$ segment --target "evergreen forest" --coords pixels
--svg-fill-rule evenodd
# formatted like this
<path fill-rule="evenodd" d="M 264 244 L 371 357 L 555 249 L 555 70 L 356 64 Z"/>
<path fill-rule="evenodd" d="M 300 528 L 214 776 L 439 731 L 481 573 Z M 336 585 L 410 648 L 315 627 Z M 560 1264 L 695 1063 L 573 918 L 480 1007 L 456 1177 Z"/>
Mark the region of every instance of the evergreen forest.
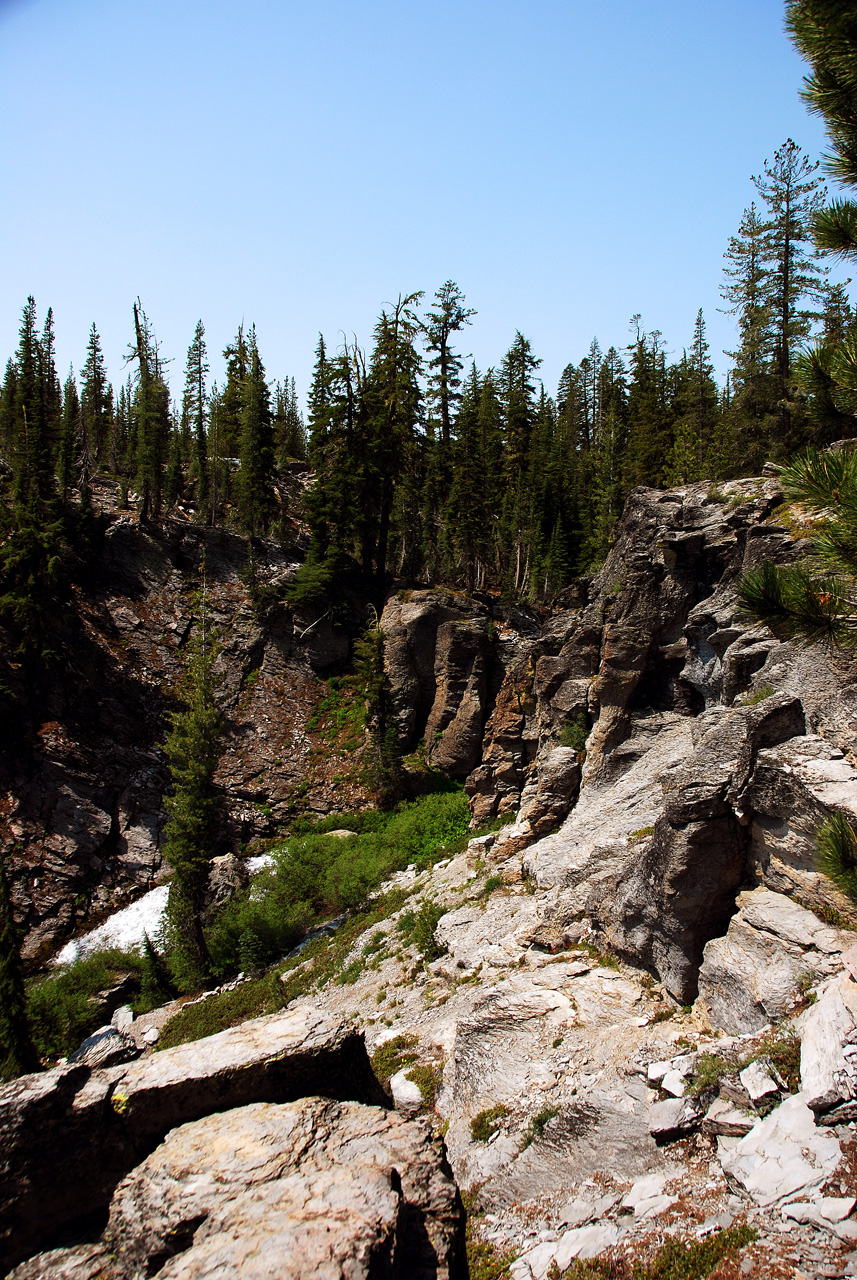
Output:
<path fill-rule="evenodd" d="M 717 384 L 701 309 L 682 351 L 671 353 L 664 335 L 634 314 L 626 337 L 604 349 L 597 338 L 578 362 L 567 364 L 552 395 L 539 380 L 540 358 L 520 331 L 495 366 L 481 371 L 463 355 L 475 313 L 458 284 L 448 279 L 430 299 L 422 291 L 404 294 L 381 310 L 368 349 L 348 340 L 334 348 L 320 334 L 306 409 L 301 410 L 293 377 L 269 378 L 255 328 L 241 325 L 223 352 L 226 373 L 221 386 L 211 380 L 204 324 L 198 321 L 188 347 L 183 379 L 171 385 L 152 321 L 137 299 L 129 311 L 129 346 L 121 381 L 110 379 L 95 323 L 86 338 L 80 370 L 61 377 L 56 367 L 54 313 L 40 318 L 32 296 L 23 307 L 17 349 L 6 362 L 0 397 L 0 472 L 2 529 L 0 615 L 18 641 L 20 655 L 50 656 L 50 607 L 69 547 L 84 561 L 93 526 L 92 485 L 97 478 L 112 480 L 119 507 L 132 509 L 143 523 L 179 514 L 215 526 L 229 524 L 247 536 L 251 588 L 255 539 L 266 535 L 303 549 L 303 564 L 290 590 L 293 604 L 321 600 L 346 579 L 356 580 L 380 604 L 393 577 L 401 583 L 433 582 L 543 603 L 604 558 L 625 497 L 635 485 L 663 486 L 757 474 L 767 460 L 783 462 L 808 445 L 822 446 L 854 432 L 850 394 L 833 366 L 857 346 L 857 320 L 843 283 L 832 283 L 815 228 L 827 198 L 815 163 L 788 139 L 753 179 L 758 199 L 745 209 L 723 255 L 722 306 L 735 317 L 736 334 L 728 376 Z"/>

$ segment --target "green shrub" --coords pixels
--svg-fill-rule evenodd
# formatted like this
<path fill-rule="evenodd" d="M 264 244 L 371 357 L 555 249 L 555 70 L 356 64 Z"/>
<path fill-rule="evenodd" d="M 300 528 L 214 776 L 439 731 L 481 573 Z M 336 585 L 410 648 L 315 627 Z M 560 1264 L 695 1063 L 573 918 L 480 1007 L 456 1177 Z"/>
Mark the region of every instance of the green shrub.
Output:
<path fill-rule="evenodd" d="M 820 871 L 851 899 L 857 901 L 857 835 L 847 816 L 841 811 L 837 811 L 831 818 L 820 826 L 817 833 L 817 864 Z"/>
<path fill-rule="evenodd" d="M 541 1137 L 548 1124 L 559 1112 L 559 1107 L 554 1105 L 546 1105 L 531 1118 L 521 1140 L 521 1151 L 526 1150 L 536 1139 Z"/>
<path fill-rule="evenodd" d="M 431 1113 L 434 1109 L 437 1094 L 442 1084 L 443 1068 L 440 1063 L 426 1063 L 413 1066 L 408 1073 L 408 1078 L 418 1085 L 422 1098 L 422 1109 Z"/>
<path fill-rule="evenodd" d="M 435 931 L 438 922 L 447 910 L 430 897 L 426 897 L 417 911 L 405 912 L 400 916 L 397 927 L 405 939 L 416 946 L 425 962 L 430 962 L 445 953 L 445 948 L 436 942 Z"/>
<path fill-rule="evenodd" d="M 683 1240 L 674 1236 L 669 1236 L 649 1262 L 635 1261 L 631 1265 L 625 1257 L 601 1258 L 577 1261 L 561 1274 L 555 1266 L 552 1274 L 555 1280 L 705 1280 L 724 1259 L 733 1258 L 741 1248 L 757 1239 L 758 1233 L 744 1223 L 716 1232 L 702 1240 Z"/>
<path fill-rule="evenodd" d="M 472 1140 L 486 1143 L 501 1126 L 502 1121 L 509 1113 L 508 1107 L 501 1103 L 493 1107 L 482 1110 L 471 1120 L 470 1128 Z"/>
<path fill-rule="evenodd" d="M 741 700 L 740 705 L 748 707 L 757 705 L 771 696 L 775 693 L 774 687 L 768 684 L 762 684 L 757 690 L 747 693 Z"/>
<path fill-rule="evenodd" d="M 564 726 L 559 737 L 559 745 L 572 748 L 579 753 L 584 752 L 588 731 L 586 720 L 584 714 L 579 714 L 576 718 Z"/>
<path fill-rule="evenodd" d="M 97 998 L 98 993 L 112 986 L 127 973 L 139 975 L 142 984 L 144 961 L 140 953 L 109 949 L 86 957 L 28 983 L 27 1014 L 34 1044 L 41 1059 L 71 1055 L 84 1039 L 107 1021 L 104 1010 Z"/>
<path fill-rule="evenodd" d="M 409 1034 L 395 1036 L 382 1043 L 376 1050 L 370 1060 L 373 1071 L 384 1089 L 388 1089 L 390 1078 L 405 1066 L 414 1063 L 417 1057 L 415 1050 L 418 1043 L 417 1037 Z"/>

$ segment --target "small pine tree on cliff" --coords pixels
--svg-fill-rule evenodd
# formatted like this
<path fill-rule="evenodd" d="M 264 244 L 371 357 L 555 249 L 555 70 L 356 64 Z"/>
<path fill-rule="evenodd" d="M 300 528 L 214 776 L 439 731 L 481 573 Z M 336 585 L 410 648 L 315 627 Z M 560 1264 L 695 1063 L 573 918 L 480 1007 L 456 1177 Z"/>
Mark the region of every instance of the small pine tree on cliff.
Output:
<path fill-rule="evenodd" d="M 11 900 L 4 862 L 0 858 L 0 1079 L 6 1081 L 28 1072 L 38 1070 L 40 1065 L 30 1034 L 26 1013 L 26 999 L 21 965 L 18 934 L 13 915 Z"/>
<path fill-rule="evenodd" d="M 220 800 L 214 784 L 214 773 L 223 751 L 221 715 L 215 704 L 213 667 L 217 650 L 206 619 L 205 591 L 198 598 L 202 623 L 193 635 L 183 684 L 184 708 L 171 715 L 171 730 L 163 747 L 169 760 L 174 793 L 164 801 L 169 815 L 162 854 L 174 871 L 167 906 L 167 936 L 170 964 L 178 988 L 185 990 L 199 989 L 209 977 L 211 964 L 201 919 L 216 834 Z"/>

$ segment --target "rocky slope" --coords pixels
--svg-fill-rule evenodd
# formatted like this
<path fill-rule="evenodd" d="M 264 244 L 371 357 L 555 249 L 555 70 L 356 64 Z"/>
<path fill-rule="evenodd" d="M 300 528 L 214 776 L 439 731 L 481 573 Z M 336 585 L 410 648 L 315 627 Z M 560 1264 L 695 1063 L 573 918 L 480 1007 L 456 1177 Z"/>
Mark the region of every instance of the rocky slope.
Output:
<path fill-rule="evenodd" d="M 418 876 L 400 872 L 394 883 L 407 900 L 360 938 L 342 962 L 348 981 L 316 985 L 312 962 L 298 960 L 286 975 L 293 991 L 305 986 L 292 1009 L 362 1026 L 370 1052 L 381 1050 L 394 1069 L 390 1087 L 403 1114 L 427 1109 L 441 1128 L 457 1186 L 473 1194 L 482 1240 L 515 1253 L 514 1280 L 543 1280 L 552 1266 L 611 1250 L 633 1254 L 673 1232 L 700 1239 L 718 1228 L 748 1222 L 759 1235 L 724 1276 L 850 1276 L 856 1270 L 857 967 L 851 907 L 814 868 L 816 826 L 838 808 L 857 814 L 857 669 L 835 656 L 778 641 L 736 608 L 735 584 L 746 567 L 799 554 L 802 529 L 796 513 L 784 509 L 775 479 L 632 493 L 610 557 L 596 577 L 574 584 L 542 625 L 526 613 L 500 616 L 489 601 L 432 590 L 405 592 L 388 600 L 381 622 L 400 745 L 464 781 L 478 821 L 500 814 L 515 817 L 496 834 L 472 840 L 467 852 Z M 180 1274 L 210 1274 L 244 1221 L 243 1191 L 235 1220 L 215 1195 L 180 1221 L 206 1220 L 199 1250 L 174 1227 L 189 1269 Z M 263 732 L 281 735 L 284 669 L 298 686 L 295 621 L 285 640 L 260 629 Z M 209 1134 L 184 1114 L 160 1123 L 181 1125 L 121 1186 L 145 1188 L 172 1177 L 173 1152 L 200 1151 Z M 354 1171 L 354 1203 L 375 1205 L 375 1227 L 352 1229 L 379 1257 L 400 1257 L 391 1224 L 401 1210 Z M 436 960 L 417 950 L 405 918 L 415 911 L 435 920 Z M 254 1105 L 292 1105 L 286 1097 L 244 1098 L 251 1114 L 235 1111 L 235 1133 L 253 1135 Z M 100 1274 L 102 1253 L 58 1261 L 96 1270 L 50 1274 Z M 281 1197 L 280 1175 L 259 1174 L 265 1197 Z M 179 1274 L 171 1261 L 146 1260 L 147 1274 Z M 149 1191 L 131 1190 L 112 1203 L 148 1204 Z M 230 1123 L 209 1135 L 215 1145 L 236 1140 Z M 284 704 L 307 724 L 309 700 Z M 121 1255 L 124 1226 L 103 1237 Z"/>

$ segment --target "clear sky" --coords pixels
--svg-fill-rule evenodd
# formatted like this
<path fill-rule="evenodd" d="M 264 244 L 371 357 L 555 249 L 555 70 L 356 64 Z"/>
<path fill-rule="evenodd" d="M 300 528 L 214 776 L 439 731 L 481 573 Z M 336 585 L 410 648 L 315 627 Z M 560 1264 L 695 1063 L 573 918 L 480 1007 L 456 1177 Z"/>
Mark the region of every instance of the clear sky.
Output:
<path fill-rule="evenodd" d="M 33 292 L 41 315 L 54 306 L 61 374 L 82 362 L 89 325 L 97 322 L 113 382 L 120 380 L 138 294 L 169 358 L 174 393 L 180 392 L 185 355 L 197 317 L 205 322 L 213 375 L 222 373 L 221 350 L 242 321 L 255 323 L 269 377 L 295 376 L 302 395 L 309 383 L 318 331 L 334 346 L 343 330 L 369 348 L 378 309 L 398 294 L 456 280 L 478 313 L 461 346 L 483 368 L 498 363 L 519 328 L 531 340 L 551 394 L 565 364 L 583 357 L 594 335 L 605 347 L 627 343 L 632 313 L 663 333 L 671 353 L 690 343 L 696 310 L 704 308 L 713 356 L 722 374 L 735 328 L 718 310 L 724 250 L 754 192 L 750 178 L 789 136 L 816 158 L 824 148 L 822 123 L 808 115 L 798 93 L 805 68 L 784 34 L 781 0 L 315 0 L 0 0 L 0 359 L 14 353 L 22 303 Z"/>

